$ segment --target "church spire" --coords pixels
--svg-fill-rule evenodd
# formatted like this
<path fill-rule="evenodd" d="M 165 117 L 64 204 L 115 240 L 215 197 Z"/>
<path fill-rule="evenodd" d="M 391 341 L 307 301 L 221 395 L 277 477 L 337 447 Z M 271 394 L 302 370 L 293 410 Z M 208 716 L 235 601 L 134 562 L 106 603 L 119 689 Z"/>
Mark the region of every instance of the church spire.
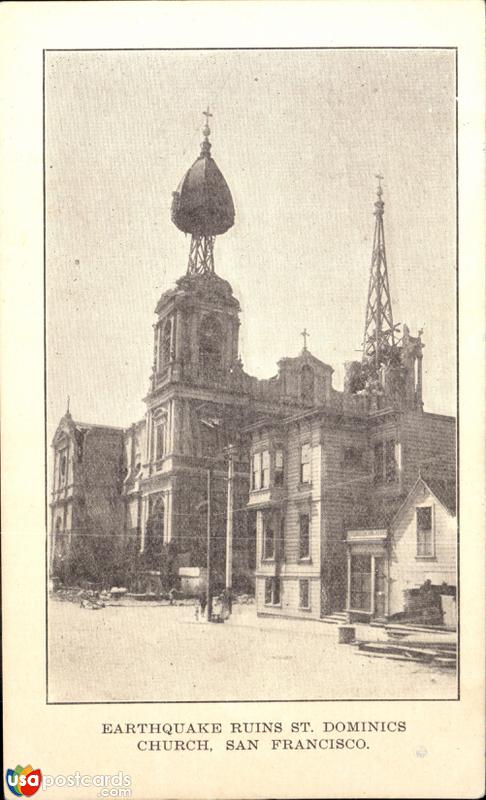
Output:
<path fill-rule="evenodd" d="M 171 217 L 174 224 L 185 233 L 191 233 L 191 240 L 187 274 L 214 274 L 214 236 L 224 234 L 234 223 L 235 210 L 230 190 L 222 174 L 211 155 L 209 119 L 212 115 L 208 108 L 203 113 L 206 119 L 203 131 L 200 156 L 184 176 L 176 192 L 174 192 L 171 210 Z"/>
<path fill-rule="evenodd" d="M 393 318 L 388 276 L 383 219 L 384 211 L 383 190 L 381 182 L 384 178 L 380 175 L 375 175 L 378 180 L 377 195 L 374 214 L 375 218 L 374 238 L 366 310 L 363 346 L 363 362 L 371 363 L 377 368 L 388 361 L 391 349 L 395 346 L 395 328 Z"/>

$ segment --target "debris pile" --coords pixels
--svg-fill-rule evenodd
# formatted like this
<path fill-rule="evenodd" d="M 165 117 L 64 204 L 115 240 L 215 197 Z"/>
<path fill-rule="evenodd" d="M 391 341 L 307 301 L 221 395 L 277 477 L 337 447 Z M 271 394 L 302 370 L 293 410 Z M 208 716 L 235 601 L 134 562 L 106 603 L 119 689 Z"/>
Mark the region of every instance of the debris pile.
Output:
<path fill-rule="evenodd" d="M 457 652 L 455 637 L 428 637 L 424 635 L 411 635 L 403 636 L 400 640 L 382 641 L 361 641 L 358 645 L 358 654 L 368 654 L 374 657 L 383 657 L 396 660 L 412 661 L 450 668 L 456 668 Z"/>
<path fill-rule="evenodd" d="M 75 587 L 73 588 L 61 588 L 56 591 L 54 595 L 57 599 L 75 603 L 79 603 L 80 607 L 95 610 L 100 609 L 105 607 L 106 601 L 110 596 L 110 592 L 101 592 L 90 589 L 80 589 Z"/>

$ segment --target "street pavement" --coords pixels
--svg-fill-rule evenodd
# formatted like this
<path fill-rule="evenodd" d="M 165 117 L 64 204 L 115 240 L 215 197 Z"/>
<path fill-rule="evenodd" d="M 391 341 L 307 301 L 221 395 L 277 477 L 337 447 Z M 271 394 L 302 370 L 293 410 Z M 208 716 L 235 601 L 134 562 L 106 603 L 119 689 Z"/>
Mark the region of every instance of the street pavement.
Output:
<path fill-rule="evenodd" d="M 356 645 L 337 644 L 337 626 L 318 622 L 257 617 L 254 605 L 236 606 L 231 619 L 223 624 L 201 624 L 196 621 L 193 606 L 164 606 L 140 603 L 130 606 L 108 606 L 94 611 L 70 602 L 51 599 L 48 610 L 49 650 L 48 673 L 48 702 L 169 701 L 408 699 L 451 699 L 456 697 L 456 677 L 452 670 L 367 655 L 359 652 Z"/>

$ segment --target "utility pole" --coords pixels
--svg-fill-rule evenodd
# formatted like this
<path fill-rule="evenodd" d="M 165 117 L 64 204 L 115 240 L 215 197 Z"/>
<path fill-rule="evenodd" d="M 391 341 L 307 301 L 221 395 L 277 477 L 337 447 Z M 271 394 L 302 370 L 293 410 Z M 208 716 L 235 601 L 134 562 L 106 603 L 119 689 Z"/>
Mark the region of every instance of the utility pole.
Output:
<path fill-rule="evenodd" d="M 212 567 L 211 552 L 212 537 L 211 532 L 211 516 L 212 494 L 212 478 L 211 467 L 208 467 L 207 472 L 207 618 L 209 623 L 211 621 L 212 613 L 212 580 L 211 569 Z"/>
<path fill-rule="evenodd" d="M 233 533 L 234 492 L 234 466 L 235 446 L 230 444 L 227 450 L 228 454 L 228 472 L 227 505 L 226 551 L 226 588 L 228 591 L 228 600 L 230 613 L 232 606 L 231 598 L 232 588 Z"/>

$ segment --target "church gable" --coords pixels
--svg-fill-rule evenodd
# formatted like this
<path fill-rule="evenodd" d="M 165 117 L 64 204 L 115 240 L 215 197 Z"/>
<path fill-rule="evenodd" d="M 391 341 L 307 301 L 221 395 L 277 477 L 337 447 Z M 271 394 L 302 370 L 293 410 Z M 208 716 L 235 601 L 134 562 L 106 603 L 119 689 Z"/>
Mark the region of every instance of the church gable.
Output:
<path fill-rule="evenodd" d="M 283 358 L 278 362 L 279 370 L 279 379 L 286 394 L 293 395 L 298 403 L 304 406 L 318 406 L 328 404 L 331 396 L 333 368 L 317 358 L 304 348 L 298 357 L 290 358 Z"/>

